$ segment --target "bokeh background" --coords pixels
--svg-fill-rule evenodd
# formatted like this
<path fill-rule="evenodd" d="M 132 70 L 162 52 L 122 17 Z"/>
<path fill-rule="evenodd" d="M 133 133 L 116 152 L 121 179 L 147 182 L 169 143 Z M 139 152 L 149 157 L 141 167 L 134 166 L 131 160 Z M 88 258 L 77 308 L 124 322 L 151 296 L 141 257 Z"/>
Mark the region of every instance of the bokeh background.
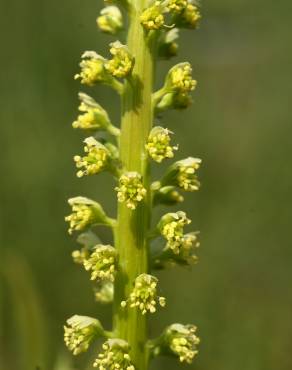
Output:
<path fill-rule="evenodd" d="M 177 269 L 159 274 L 163 293 L 168 298 L 168 306 L 151 319 L 151 335 L 157 335 L 164 326 L 176 321 L 197 323 L 202 341 L 199 357 L 190 368 L 198 370 L 292 370 L 291 219 L 292 200 L 291 145 L 292 54 L 291 49 L 291 2 L 287 0 L 231 0 L 210 0 L 203 3 L 203 20 L 199 31 L 182 33 L 179 56 L 170 62 L 160 62 L 157 73 L 158 86 L 171 64 L 180 61 L 191 61 L 199 84 L 194 96 L 194 104 L 188 111 L 166 113 L 162 122 L 176 133 L 175 139 L 180 145 L 180 158 L 190 155 L 201 157 L 204 163 L 200 173 L 202 189 L 194 195 L 187 196 L 184 208 L 193 219 L 193 226 L 201 231 L 200 261 L 192 271 Z M 87 274 L 71 261 L 70 254 L 77 244 L 68 236 L 63 218 L 69 211 L 65 199 L 77 195 L 85 195 L 101 200 L 109 214 L 114 214 L 115 200 L 110 177 L 105 175 L 78 181 L 71 157 L 81 151 L 81 135 L 70 128 L 77 113 L 77 96 L 80 86 L 72 77 L 77 71 L 80 55 L 85 50 L 94 49 L 106 55 L 108 42 L 115 39 L 97 32 L 94 20 L 103 2 L 96 0 L 45 1 L 41 0 L 0 0 L 1 67 L 0 116 L 1 177 L 0 184 L 0 370 L 82 370 L 87 368 L 87 356 L 73 359 L 64 347 L 62 324 L 74 313 L 97 316 L 109 326 L 110 322 L 110 308 L 95 303 Z M 119 101 L 107 87 L 97 87 L 92 95 L 108 109 L 114 120 L 119 118 Z M 167 359 L 154 361 L 152 369 L 179 369 L 181 365 Z M 157 216 L 166 210 L 158 209 Z M 102 229 L 100 237 L 107 237 Z"/>

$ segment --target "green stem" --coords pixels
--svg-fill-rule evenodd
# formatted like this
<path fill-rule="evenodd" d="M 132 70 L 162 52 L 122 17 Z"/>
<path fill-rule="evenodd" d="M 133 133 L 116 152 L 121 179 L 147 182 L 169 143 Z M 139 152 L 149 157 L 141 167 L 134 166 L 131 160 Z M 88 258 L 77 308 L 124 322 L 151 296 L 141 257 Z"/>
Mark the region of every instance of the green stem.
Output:
<path fill-rule="evenodd" d="M 126 300 L 133 288 L 134 282 L 137 276 L 143 273 L 148 273 L 148 249 L 147 234 L 150 224 L 151 211 L 150 174 L 149 163 L 145 149 L 145 144 L 152 126 L 153 117 L 152 100 L 154 65 L 154 39 L 145 33 L 139 21 L 139 17 L 147 2 L 146 0 L 133 0 L 129 10 L 130 22 L 127 45 L 135 58 L 135 63 L 132 78 L 126 82 L 122 100 L 122 119 L 120 141 L 120 157 L 125 171 L 136 171 L 142 175 L 144 185 L 148 194 L 143 202 L 134 211 L 130 210 L 123 204 L 118 205 L 118 221 L 115 236 L 115 243 L 119 253 L 119 260 L 118 273 L 115 280 L 114 317 L 114 330 L 116 335 L 129 343 L 131 348 L 131 358 L 136 370 L 144 370 L 148 369 L 147 338 L 147 320 L 146 315 L 142 315 L 139 309 L 127 307 L 121 308 L 121 301 Z"/>

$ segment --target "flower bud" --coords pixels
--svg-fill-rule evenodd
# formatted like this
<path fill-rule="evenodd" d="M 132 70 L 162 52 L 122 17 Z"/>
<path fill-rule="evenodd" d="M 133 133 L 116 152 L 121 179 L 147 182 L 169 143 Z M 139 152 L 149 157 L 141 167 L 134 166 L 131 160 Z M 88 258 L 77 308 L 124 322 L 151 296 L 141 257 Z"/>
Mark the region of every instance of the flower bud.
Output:
<path fill-rule="evenodd" d="M 86 258 L 85 258 L 83 262 L 85 270 L 91 271 L 91 280 L 97 280 L 95 279 L 104 280 L 108 280 L 113 282 L 116 270 L 116 265 L 117 253 L 116 249 L 109 245 L 98 245 L 93 248 L 92 253 Z"/>
<path fill-rule="evenodd" d="M 165 175 L 161 181 L 161 184 L 164 186 L 170 185 L 177 186 L 182 189 L 186 191 L 194 191 L 198 190 L 200 186 L 200 182 L 198 181 L 196 172 L 199 168 L 201 163 L 201 159 L 190 157 L 183 160 L 175 162 L 174 164 L 170 166 Z"/>
<path fill-rule="evenodd" d="M 119 182 L 119 186 L 114 189 L 117 191 L 118 202 L 125 203 L 128 208 L 132 210 L 136 209 L 138 203 L 142 201 L 146 194 L 146 190 L 142 183 L 142 178 L 140 174 L 136 172 L 126 172 L 120 177 Z"/>
<path fill-rule="evenodd" d="M 97 19 L 97 25 L 101 31 L 111 34 L 115 34 L 122 29 L 123 25 L 123 21 L 121 12 L 118 7 L 114 6 L 107 6 L 101 10 L 100 15 Z"/>
<path fill-rule="evenodd" d="M 177 55 L 178 45 L 176 41 L 178 40 L 179 36 L 179 32 L 178 28 L 173 28 L 168 31 L 163 33 L 162 38 L 160 39 L 158 52 L 160 57 L 165 58 L 167 59 Z"/>
<path fill-rule="evenodd" d="M 83 352 L 86 352 L 90 344 L 95 337 L 102 335 L 104 331 L 99 321 L 93 318 L 85 316 L 74 315 L 69 319 L 67 321 L 68 326 L 64 326 L 64 339 L 65 343 L 69 350 L 73 352 L 74 355 L 77 355 Z"/>
<path fill-rule="evenodd" d="M 112 54 L 113 58 L 105 63 L 105 67 L 108 72 L 113 76 L 119 78 L 124 78 L 128 76 L 132 71 L 134 64 L 134 59 L 126 46 L 122 44 L 118 41 L 117 41 L 110 44 L 111 48 L 110 49 L 110 53 Z"/>
<path fill-rule="evenodd" d="M 165 345 L 173 354 L 179 357 L 180 362 L 185 362 L 191 364 L 194 358 L 198 354 L 197 346 L 200 342 L 200 340 L 195 334 L 197 329 L 196 326 L 192 325 L 173 324 L 165 330 L 163 337 Z"/>
<path fill-rule="evenodd" d="M 156 110 L 159 111 L 163 111 L 167 109 L 171 109 L 171 108 L 180 110 L 181 109 L 185 109 L 189 107 L 192 103 L 192 97 L 187 93 L 171 92 L 163 95 L 161 99 L 156 105 Z"/>
<path fill-rule="evenodd" d="M 187 218 L 185 212 L 179 211 L 175 213 L 168 213 L 162 217 L 158 224 L 158 228 L 161 234 L 167 241 L 166 247 L 172 250 L 174 254 L 180 254 L 181 251 L 188 250 L 191 248 L 194 241 L 194 238 L 192 234 L 184 234 L 184 227 L 192 222 Z"/>
<path fill-rule="evenodd" d="M 79 108 L 78 108 L 80 112 L 83 112 L 83 114 L 79 115 L 76 121 L 72 123 L 73 128 L 78 128 L 86 130 L 106 130 L 111 124 L 109 117 L 106 111 L 91 97 L 84 93 L 79 93 L 79 98 L 81 101 Z"/>
<path fill-rule="evenodd" d="M 176 190 L 174 186 L 163 186 L 165 187 L 161 187 L 158 189 L 153 191 L 153 201 L 154 205 L 162 204 L 165 205 L 175 205 L 179 203 L 183 202 L 184 199 L 182 195 Z"/>
<path fill-rule="evenodd" d="M 94 287 L 95 295 L 95 300 L 100 303 L 105 304 L 111 303 L 113 301 L 114 291 L 114 287 L 113 282 L 112 282 L 108 280 L 99 280 L 97 285 Z"/>
<path fill-rule="evenodd" d="M 161 163 L 163 159 L 172 158 L 174 155 L 173 151 L 179 148 L 176 146 L 170 146 L 170 135 L 172 132 L 165 128 L 159 126 L 155 126 L 151 131 L 149 135 L 147 144 L 145 146 L 151 158 L 156 162 Z"/>
<path fill-rule="evenodd" d="M 105 342 L 102 346 L 103 352 L 99 354 L 92 367 L 96 367 L 100 370 L 107 370 L 105 369 L 112 370 L 116 369 L 123 370 L 135 370 L 133 365 L 129 354 L 130 350 L 129 344 L 125 341 L 121 339 L 116 338 L 114 339 L 110 339 Z"/>
<path fill-rule="evenodd" d="M 157 296 L 157 287 L 158 279 L 151 275 L 145 274 L 141 274 L 136 278 L 134 287 L 127 301 L 121 302 L 121 306 L 124 307 L 128 304 L 132 308 L 136 307 L 140 309 L 143 315 L 148 312 L 152 313 L 156 312 L 156 308 L 157 302 L 163 307 L 165 306 L 165 298 Z"/>
<path fill-rule="evenodd" d="M 77 177 L 81 178 L 85 175 L 92 175 L 96 174 L 100 172 L 106 168 L 109 162 L 110 158 L 110 153 L 106 147 L 94 139 L 94 137 L 89 137 L 84 140 L 86 146 L 83 148 L 86 155 L 82 157 L 78 156 L 74 156 L 74 160 L 76 163 L 76 168 L 80 169 L 77 173 Z"/>
<path fill-rule="evenodd" d="M 171 68 L 169 72 L 168 73 L 165 86 L 167 90 L 172 90 L 176 92 L 183 93 L 188 93 L 195 89 L 197 83 L 196 80 L 192 80 L 192 69 L 190 63 L 186 62 L 182 63 L 180 63 Z"/>
<path fill-rule="evenodd" d="M 83 197 L 75 197 L 68 200 L 69 205 L 72 207 L 72 214 L 65 217 L 65 221 L 69 222 L 70 227 L 69 228 L 69 235 L 75 230 L 80 231 L 92 225 L 97 224 L 102 224 L 112 226 L 113 220 L 109 219 L 106 215 L 100 204 L 90 199 Z"/>

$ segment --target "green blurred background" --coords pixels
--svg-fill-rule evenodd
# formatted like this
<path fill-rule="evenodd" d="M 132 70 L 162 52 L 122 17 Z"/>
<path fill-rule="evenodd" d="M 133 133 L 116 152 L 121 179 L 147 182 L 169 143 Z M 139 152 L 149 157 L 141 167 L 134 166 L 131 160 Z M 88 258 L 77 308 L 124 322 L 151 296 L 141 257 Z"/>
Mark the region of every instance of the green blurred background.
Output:
<path fill-rule="evenodd" d="M 203 159 L 201 192 L 186 197 L 184 208 L 192 217 L 194 227 L 201 230 L 200 262 L 192 271 L 177 269 L 159 274 L 163 293 L 168 298 L 168 307 L 151 318 L 151 333 L 156 336 L 165 325 L 176 321 L 197 323 L 202 341 L 199 355 L 191 369 L 202 370 L 292 370 L 291 219 L 292 200 L 291 145 L 291 46 L 291 1 L 253 0 L 210 0 L 203 3 L 204 18 L 199 32 L 182 32 L 179 55 L 174 61 L 159 63 L 157 80 L 161 82 L 170 64 L 187 60 L 192 62 L 199 85 L 196 91 L 194 104 L 188 111 L 166 113 L 162 122 L 176 133 L 175 139 L 180 145 L 179 159 L 192 154 Z M 81 180 L 76 179 L 72 158 L 81 148 L 81 135 L 71 129 L 71 123 L 76 116 L 78 84 L 72 77 L 78 70 L 78 62 L 83 51 L 94 49 L 106 55 L 107 45 L 114 38 L 99 34 L 95 27 L 95 18 L 103 2 L 96 0 L 47 1 L 41 0 L 0 0 L 0 31 L 2 55 L 0 73 L 1 128 L 0 235 L 0 370 L 62 370 L 85 369 L 86 355 L 74 360 L 64 347 L 62 324 L 74 313 L 97 316 L 109 326 L 111 310 L 94 302 L 88 275 L 71 261 L 70 254 L 76 244 L 68 236 L 63 218 L 69 211 L 65 199 L 80 194 L 100 200 L 110 214 L 114 214 L 115 202 L 110 177 L 105 175 Z M 119 101 L 109 89 L 97 87 L 94 93 L 95 98 L 108 109 L 114 120 L 119 118 Z M 167 359 L 154 361 L 152 369 L 179 369 L 181 365 Z M 101 237 L 107 236 L 102 229 Z"/>

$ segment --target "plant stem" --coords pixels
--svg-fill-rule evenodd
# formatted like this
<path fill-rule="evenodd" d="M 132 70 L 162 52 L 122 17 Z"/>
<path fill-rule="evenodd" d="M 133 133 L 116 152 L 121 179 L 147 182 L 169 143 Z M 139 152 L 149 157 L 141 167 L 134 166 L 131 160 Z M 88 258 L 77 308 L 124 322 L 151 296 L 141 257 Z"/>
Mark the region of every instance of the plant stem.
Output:
<path fill-rule="evenodd" d="M 153 83 L 154 65 L 154 40 L 146 36 L 139 20 L 139 16 L 146 5 L 146 0 L 132 0 L 129 11 L 130 21 L 127 44 L 131 53 L 135 56 L 135 64 L 131 80 L 126 82 L 122 100 L 122 117 L 120 141 L 120 157 L 125 171 L 135 171 L 141 174 L 143 178 L 143 184 L 147 191 L 147 195 L 143 202 L 134 211 L 130 210 L 123 204 L 118 205 L 118 221 L 115 236 L 115 243 L 119 253 L 119 260 L 118 273 L 115 280 L 114 317 L 114 329 L 116 336 L 125 340 L 130 344 L 131 350 L 130 355 L 136 370 L 146 370 L 148 366 L 148 356 L 146 348 L 147 334 L 147 328 L 146 315 L 142 315 L 139 309 L 127 307 L 121 309 L 121 301 L 126 300 L 131 292 L 136 277 L 143 273 L 148 273 L 148 256 L 147 233 L 150 224 L 151 212 L 150 173 L 148 160 L 145 148 L 146 141 L 152 126 L 153 116 L 151 99 Z"/>

